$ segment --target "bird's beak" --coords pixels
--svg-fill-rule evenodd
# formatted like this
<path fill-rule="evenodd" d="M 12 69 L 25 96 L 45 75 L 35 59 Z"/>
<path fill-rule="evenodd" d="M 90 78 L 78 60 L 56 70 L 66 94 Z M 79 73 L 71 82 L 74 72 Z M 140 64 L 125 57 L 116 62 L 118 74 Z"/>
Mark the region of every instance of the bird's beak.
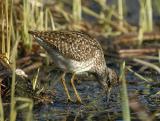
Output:
<path fill-rule="evenodd" d="M 102 87 L 106 94 L 107 92 L 108 94 L 108 87 L 109 87 L 107 83 L 104 81 L 100 81 L 100 83 Z"/>

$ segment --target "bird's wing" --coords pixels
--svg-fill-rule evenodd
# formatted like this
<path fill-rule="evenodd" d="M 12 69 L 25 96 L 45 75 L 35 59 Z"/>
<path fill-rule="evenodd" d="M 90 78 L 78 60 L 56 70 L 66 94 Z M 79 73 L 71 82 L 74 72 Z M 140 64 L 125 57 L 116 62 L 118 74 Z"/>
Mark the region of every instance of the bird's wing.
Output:
<path fill-rule="evenodd" d="M 95 55 L 96 50 L 98 50 L 102 51 L 102 49 L 98 41 L 93 38 L 89 35 L 85 33 L 81 32 L 73 31 L 52 31 L 40 32 L 36 32 L 30 31 L 29 33 L 37 37 L 46 42 L 47 45 L 54 48 L 59 52 L 65 57 L 75 60 L 80 61 L 88 60 L 90 58 L 94 57 Z"/>

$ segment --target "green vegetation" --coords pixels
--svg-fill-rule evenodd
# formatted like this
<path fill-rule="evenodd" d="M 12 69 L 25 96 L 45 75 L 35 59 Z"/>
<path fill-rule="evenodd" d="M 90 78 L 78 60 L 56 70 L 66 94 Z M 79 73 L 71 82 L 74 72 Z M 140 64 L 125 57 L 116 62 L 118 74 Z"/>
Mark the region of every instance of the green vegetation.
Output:
<path fill-rule="evenodd" d="M 129 106 L 128 94 L 126 82 L 125 75 L 125 62 L 123 62 L 121 66 L 121 70 L 120 73 L 121 71 L 120 78 L 120 82 L 122 83 L 121 92 L 120 91 L 121 95 L 121 99 L 122 107 L 123 117 L 124 121 L 131 121 L 130 111 Z"/>
<path fill-rule="evenodd" d="M 11 92 L 10 97 L 11 97 L 10 104 L 10 116 L 8 120 L 4 113 L 3 98 L 0 94 L 0 121 L 10 120 L 11 121 L 16 121 L 18 111 L 25 111 L 26 115 L 25 120 L 27 121 L 31 121 L 33 117 L 32 113 L 32 109 L 34 105 L 34 100 L 26 97 L 15 97 L 16 73 L 16 61 L 20 58 L 19 54 L 21 50 L 18 50 L 19 45 L 21 44 L 26 53 L 23 56 L 31 52 L 36 53 L 32 49 L 33 45 L 35 45 L 28 33 L 28 30 L 60 30 L 60 29 L 85 31 L 92 34 L 96 37 L 98 36 L 109 37 L 115 38 L 120 35 L 125 35 L 136 33 L 135 38 L 137 39 L 134 42 L 128 41 L 124 43 L 115 45 L 122 49 L 123 46 L 127 46 L 126 51 L 131 48 L 137 49 L 141 48 L 144 49 L 148 47 L 147 42 L 145 43 L 145 33 L 150 32 L 154 34 L 154 29 L 153 11 L 154 13 L 153 6 L 155 6 L 155 10 L 160 14 L 160 4 L 159 0 L 139 0 L 140 9 L 139 12 L 139 21 L 138 26 L 134 26 L 125 20 L 126 15 L 124 9 L 127 8 L 125 0 L 118 0 L 117 3 L 111 5 L 107 4 L 106 0 L 93 0 L 92 2 L 100 7 L 100 12 L 97 12 L 89 6 L 88 2 L 80 0 L 73 0 L 72 2 L 68 0 L 58 0 L 50 5 L 44 3 L 39 0 L 20 0 L 21 2 L 16 3 L 16 0 L 0 0 L 0 7 L 1 10 L 0 15 L 0 54 L 6 57 L 2 58 L 11 66 L 12 74 Z M 122 84 L 121 88 L 121 92 L 122 116 L 125 121 L 130 121 L 132 118 L 130 110 L 128 94 L 126 81 L 125 74 L 125 69 L 132 73 L 141 80 L 148 84 L 150 84 L 156 79 L 148 78 L 130 68 L 130 67 L 135 65 L 141 66 L 140 72 L 142 73 L 146 68 L 150 71 L 153 71 L 159 74 L 160 72 L 160 49 L 153 51 L 155 47 L 154 45 L 159 44 L 153 42 L 154 44 L 150 47 L 152 51 L 142 52 L 137 53 L 129 53 L 129 55 L 133 54 L 133 57 L 128 56 L 120 58 L 121 63 L 125 58 L 126 66 L 123 62 L 120 72 L 120 80 Z M 33 81 L 33 90 L 35 90 L 38 79 L 39 73 L 39 68 Z M 93 23 L 82 17 L 82 13 L 87 16 L 95 18 L 95 20 Z M 160 39 L 160 37 L 155 35 L 150 39 Z M 4 79 L 0 77 L 0 83 Z M 2 90 L 0 87 L 0 91 L 2 94 Z M 152 117 L 156 117 L 155 113 Z M 118 54 L 121 54 L 118 49 Z M 20 102 L 20 105 L 15 105 Z M 143 57 L 144 52 L 146 54 Z M 117 41 L 120 39 L 118 37 Z M 40 51 L 37 49 L 38 53 Z M 152 44 L 152 42 L 148 43 Z M 157 115 L 159 111 L 158 109 Z"/>

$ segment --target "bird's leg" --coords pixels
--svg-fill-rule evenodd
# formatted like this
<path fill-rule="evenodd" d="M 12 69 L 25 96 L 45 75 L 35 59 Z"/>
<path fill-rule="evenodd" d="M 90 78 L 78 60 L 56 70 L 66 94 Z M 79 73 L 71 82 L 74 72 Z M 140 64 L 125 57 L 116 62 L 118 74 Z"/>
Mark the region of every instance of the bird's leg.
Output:
<path fill-rule="evenodd" d="M 72 101 L 67 87 L 65 81 L 65 73 L 66 75 L 65 71 L 62 75 L 61 80 L 65 90 L 68 100 L 68 101 Z"/>
<path fill-rule="evenodd" d="M 77 100 L 79 103 L 82 103 L 81 99 L 78 93 L 74 84 L 75 74 L 74 72 L 71 79 L 71 84 L 75 93 Z"/>

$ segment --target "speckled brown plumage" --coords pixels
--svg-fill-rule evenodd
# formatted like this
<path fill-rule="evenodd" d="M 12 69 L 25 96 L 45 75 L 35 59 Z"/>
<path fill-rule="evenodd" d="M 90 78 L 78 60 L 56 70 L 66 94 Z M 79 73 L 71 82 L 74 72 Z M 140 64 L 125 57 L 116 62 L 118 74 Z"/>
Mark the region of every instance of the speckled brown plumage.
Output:
<path fill-rule="evenodd" d="M 89 35 L 85 33 L 76 31 L 29 31 L 29 32 L 35 39 L 51 56 L 56 65 L 64 71 L 67 72 L 67 71 L 72 73 L 79 74 L 84 72 L 88 72 L 92 73 L 97 77 L 97 81 L 101 84 L 106 91 L 107 93 L 110 84 L 111 84 L 112 80 L 114 83 L 117 79 L 117 76 L 115 72 L 107 67 L 106 64 L 103 51 L 101 46 L 98 41 Z"/>
<path fill-rule="evenodd" d="M 50 46 L 54 47 L 56 49 L 66 57 L 69 58 L 79 61 L 83 61 L 88 59 L 94 56 L 96 48 L 102 51 L 102 49 L 98 41 L 93 38 L 89 35 L 85 33 L 81 32 L 73 31 L 44 31 L 46 32 L 40 31 L 42 32 L 36 31 L 30 31 L 30 33 L 44 40 Z"/>

